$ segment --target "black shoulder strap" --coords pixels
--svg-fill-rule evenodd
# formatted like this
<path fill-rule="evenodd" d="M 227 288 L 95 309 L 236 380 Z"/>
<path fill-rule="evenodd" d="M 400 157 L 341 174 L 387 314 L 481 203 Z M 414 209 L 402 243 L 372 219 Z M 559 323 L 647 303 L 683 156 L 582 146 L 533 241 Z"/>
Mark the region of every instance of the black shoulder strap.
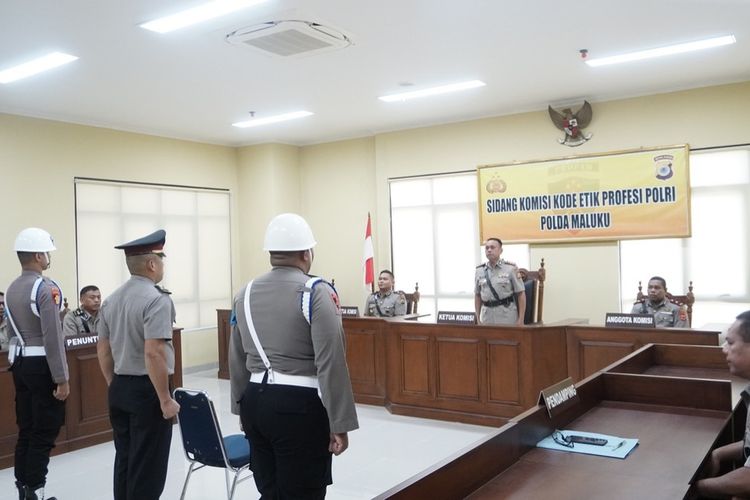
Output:
<path fill-rule="evenodd" d="M 378 301 L 378 295 L 377 293 L 373 293 L 374 303 L 380 317 L 383 317 L 384 315 L 382 311 L 379 306 Z"/>

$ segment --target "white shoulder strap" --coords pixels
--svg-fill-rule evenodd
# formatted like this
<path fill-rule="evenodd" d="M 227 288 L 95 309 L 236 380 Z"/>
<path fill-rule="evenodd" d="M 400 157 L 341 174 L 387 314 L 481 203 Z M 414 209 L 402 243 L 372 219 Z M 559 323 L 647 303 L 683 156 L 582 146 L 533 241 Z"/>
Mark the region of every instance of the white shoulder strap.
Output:
<path fill-rule="evenodd" d="M 12 327 L 15 332 L 19 342 L 22 347 L 25 347 L 25 342 L 23 338 L 20 333 L 20 332 L 15 323 L 12 316 L 7 304 L 6 305 L 5 312 L 8 319 Z"/>
<path fill-rule="evenodd" d="M 261 345 L 253 322 L 249 303 L 251 287 L 252 287 L 253 281 L 251 280 L 248 284 L 245 291 L 243 302 L 246 322 L 254 344 L 264 364 L 270 375 L 272 372 L 270 362 Z"/>
<path fill-rule="evenodd" d="M 40 316 L 36 302 L 36 299 L 38 295 L 38 291 L 40 286 L 43 281 L 43 277 L 39 277 L 35 282 L 32 288 L 30 295 L 30 303 L 31 309 L 34 315 L 38 317 Z M 62 290 L 58 284 L 54 280 L 50 280 L 60 293 L 60 300 L 59 309 L 62 311 L 64 307 L 64 299 L 62 295 Z"/>
<path fill-rule="evenodd" d="M 311 320 L 312 308 L 311 309 L 313 291 L 315 286 L 324 281 L 321 277 L 313 277 L 308 280 L 305 284 L 305 290 L 302 295 L 301 300 L 301 308 L 303 315 L 309 324 L 311 324 Z"/>
<path fill-rule="evenodd" d="M 38 317 L 40 316 L 36 302 L 36 298 L 38 293 L 39 286 L 40 286 L 44 278 L 40 277 L 35 281 L 31 290 L 30 297 L 30 301 L 31 309 L 34 315 Z"/>

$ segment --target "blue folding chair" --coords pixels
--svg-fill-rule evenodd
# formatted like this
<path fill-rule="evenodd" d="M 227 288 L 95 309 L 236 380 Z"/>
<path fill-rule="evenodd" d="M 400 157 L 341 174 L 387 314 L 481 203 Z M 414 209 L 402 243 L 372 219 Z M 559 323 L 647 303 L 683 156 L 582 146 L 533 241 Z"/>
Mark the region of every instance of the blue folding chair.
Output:
<path fill-rule="evenodd" d="M 240 482 L 252 477 L 252 473 L 241 479 L 238 478 L 243 471 L 249 471 L 251 457 L 250 444 L 243 434 L 236 434 L 223 437 L 213 404 L 207 393 L 203 391 L 179 388 L 174 390 L 174 398 L 180 405 L 178 419 L 185 453 L 190 465 L 183 487 L 180 499 L 184 500 L 189 480 L 193 471 L 206 466 L 224 468 L 228 499 L 232 500 L 236 486 Z M 230 486 L 229 471 L 235 473 Z"/>

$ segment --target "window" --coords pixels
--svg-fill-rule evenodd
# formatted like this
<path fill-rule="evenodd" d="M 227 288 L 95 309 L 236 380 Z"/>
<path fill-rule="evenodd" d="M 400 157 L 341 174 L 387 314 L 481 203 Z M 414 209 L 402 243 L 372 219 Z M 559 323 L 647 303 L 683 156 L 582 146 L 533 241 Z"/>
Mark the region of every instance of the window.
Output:
<path fill-rule="evenodd" d="M 224 307 L 231 301 L 230 227 L 229 191 L 100 181 L 85 179 L 75 179 L 78 290 L 85 285 L 93 284 L 100 287 L 104 299 L 130 277 L 122 252 L 114 249 L 115 245 L 143 236 L 160 228 L 167 231 L 165 280 L 160 284 L 171 291 L 177 314 L 177 324 L 187 330 L 214 327 L 216 323 L 216 308 Z"/>
<path fill-rule="evenodd" d="M 693 316 L 693 326 L 700 327 L 706 324 L 731 322 L 738 313 L 750 308 L 750 281 L 746 257 L 750 248 L 750 233 L 747 226 L 750 220 L 750 148 L 693 152 L 690 156 L 692 237 L 680 239 L 657 239 L 620 242 L 621 266 L 621 294 L 623 311 L 629 312 L 635 299 L 638 281 L 642 281 L 645 293 L 647 281 L 653 274 L 664 277 L 671 292 L 681 294 L 686 292 L 690 281 L 693 281 L 696 304 Z"/>
<path fill-rule="evenodd" d="M 449 311 L 474 311 L 474 267 L 485 261 L 483 246 L 479 245 L 476 172 L 429 177 L 409 178 L 390 181 L 392 261 L 398 289 L 411 292 L 418 281 L 420 294 L 419 313 L 431 313 L 434 319 L 438 310 Z M 514 262 L 520 267 L 529 267 L 528 245 L 508 245 L 503 246 L 503 258 Z"/>

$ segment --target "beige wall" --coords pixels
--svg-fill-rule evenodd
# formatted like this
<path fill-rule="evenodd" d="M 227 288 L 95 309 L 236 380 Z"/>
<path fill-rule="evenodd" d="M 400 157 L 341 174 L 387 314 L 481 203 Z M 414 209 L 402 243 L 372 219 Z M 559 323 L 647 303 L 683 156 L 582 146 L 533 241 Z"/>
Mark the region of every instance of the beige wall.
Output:
<path fill-rule="evenodd" d="M 110 130 L 0 114 L 0 197 L 3 215 L 0 219 L 0 290 L 18 275 L 19 266 L 12 249 L 15 236 L 20 229 L 30 226 L 37 226 L 48 230 L 55 239 L 58 250 L 54 252 L 49 273 L 62 287 L 73 308 L 77 303 L 75 264 L 74 176 L 231 189 L 233 195 L 237 192 L 237 153 L 236 149 Z M 215 330 L 187 333 L 183 338 L 185 366 L 214 362 L 217 358 Z M 232 250 L 235 262 L 240 252 L 236 237 Z M 233 197 L 232 213 L 237 214 L 236 196 Z M 235 218 L 233 232 L 237 234 L 237 223 Z"/>
<path fill-rule="evenodd" d="M 335 281 L 344 304 L 363 304 L 365 293 L 362 283 L 362 248 L 367 211 L 372 213 L 377 268 L 391 267 L 388 178 L 471 170 L 482 164 L 550 158 L 570 155 L 685 143 L 694 148 L 746 143 L 750 133 L 750 82 L 736 84 L 594 104 L 593 140 L 577 148 L 561 147 L 556 140 L 561 135 L 544 111 L 380 134 L 372 137 L 303 147 L 272 144 L 235 149 L 0 114 L 0 195 L 4 209 L 0 237 L 0 284 L 7 283 L 18 274 L 11 248 L 14 236 L 20 228 L 36 224 L 53 232 L 59 245 L 52 274 L 68 292 L 75 287 L 73 178 L 77 176 L 160 183 L 229 188 L 232 194 L 233 284 L 235 291 L 245 280 L 269 268 L 261 246 L 265 227 L 271 216 L 284 211 L 297 211 L 309 219 L 318 241 L 313 272 Z M 587 317 L 599 323 L 605 312 L 619 307 L 619 256 L 616 243 L 535 245 L 531 249 L 532 264 L 545 257 L 548 273 L 544 320 L 552 321 L 568 317 Z M 214 331 L 186 334 L 185 367 L 217 361 Z M 602 279 L 587 279 L 592 274 Z"/>
<path fill-rule="evenodd" d="M 546 110 L 530 113 L 375 135 L 374 206 L 369 207 L 373 214 L 376 267 L 390 267 L 390 243 L 388 178 L 471 170 L 482 164 L 539 159 L 656 146 L 687 143 L 694 148 L 746 143 L 750 134 L 750 82 L 594 104 L 594 119 L 587 131 L 594 132 L 593 140 L 575 149 L 559 145 L 556 140 L 562 134 L 551 123 Z M 553 321 L 569 317 L 586 317 L 600 324 L 605 312 L 619 309 L 619 254 L 616 243 L 599 244 L 533 245 L 531 253 L 534 267 L 542 256 L 547 261 L 548 277 L 544 320 Z M 337 284 L 342 291 L 357 290 L 362 278 L 353 271 L 337 272 Z M 343 224 L 335 237 L 341 240 L 361 241 L 364 216 L 352 227 Z M 585 299 L 565 291 L 591 274 L 592 266 L 606 274 L 606 279 L 587 280 Z M 337 188 L 341 207 L 361 203 L 362 191 L 346 192 L 347 185 Z M 358 303 L 355 297 L 347 296 L 341 299 L 347 303 Z M 339 168 L 354 169 L 351 163 L 340 163 Z M 318 167 L 308 163 L 306 172 L 310 173 Z M 317 214 L 311 206 L 312 216 Z"/>

